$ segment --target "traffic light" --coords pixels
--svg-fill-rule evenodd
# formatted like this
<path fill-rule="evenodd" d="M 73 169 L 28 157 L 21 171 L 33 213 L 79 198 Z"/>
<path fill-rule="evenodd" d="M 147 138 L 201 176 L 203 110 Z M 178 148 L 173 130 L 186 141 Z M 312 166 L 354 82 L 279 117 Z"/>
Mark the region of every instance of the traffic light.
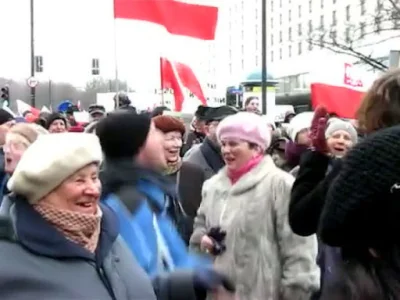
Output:
<path fill-rule="evenodd" d="M 4 102 L 5 101 L 9 102 L 10 98 L 9 91 L 9 87 L 7 86 L 3 86 L 5 87 L 1 88 L 1 100 Z"/>

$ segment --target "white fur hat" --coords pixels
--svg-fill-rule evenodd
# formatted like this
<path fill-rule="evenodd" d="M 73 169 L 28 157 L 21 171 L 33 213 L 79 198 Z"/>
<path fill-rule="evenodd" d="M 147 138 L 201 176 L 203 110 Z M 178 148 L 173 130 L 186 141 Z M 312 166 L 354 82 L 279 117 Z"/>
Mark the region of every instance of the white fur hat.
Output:
<path fill-rule="evenodd" d="M 294 143 L 298 133 L 303 130 L 311 127 L 312 121 L 314 114 L 314 112 L 304 112 L 296 115 L 290 122 L 287 128 L 287 132 L 289 136 L 289 137 Z"/>
<path fill-rule="evenodd" d="M 25 196 L 30 203 L 35 203 L 59 186 L 62 182 L 79 170 L 89 164 L 95 162 L 101 163 L 102 157 L 102 150 L 97 136 L 92 134 L 82 133 L 58 133 L 56 134 L 41 135 L 26 151 L 23 155 L 7 185 L 8 189 L 18 195 Z"/>

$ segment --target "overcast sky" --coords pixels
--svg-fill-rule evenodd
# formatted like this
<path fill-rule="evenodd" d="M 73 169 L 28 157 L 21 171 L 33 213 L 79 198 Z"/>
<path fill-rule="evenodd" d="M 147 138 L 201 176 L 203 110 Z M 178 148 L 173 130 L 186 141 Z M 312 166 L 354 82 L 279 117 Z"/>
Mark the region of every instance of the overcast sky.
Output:
<path fill-rule="evenodd" d="M 35 0 L 35 41 L 36 55 L 42 55 L 44 60 L 44 73 L 38 76 L 39 80 L 50 78 L 55 81 L 65 81 L 73 83 L 77 87 L 84 86 L 85 82 L 91 79 L 91 58 L 100 58 L 101 76 L 114 79 L 115 69 L 114 27 L 116 23 L 119 78 L 132 84 L 140 82 L 141 86 L 154 86 L 155 81 L 159 81 L 159 57 L 161 53 L 191 64 L 197 71 L 200 77 L 205 76 L 199 64 L 207 54 L 205 42 L 193 41 L 189 42 L 181 38 L 167 37 L 162 29 L 158 26 L 143 22 L 125 21 L 118 21 L 114 24 L 113 13 L 113 0 Z M 0 0 L 0 22 L 1 34 L 0 59 L 0 76 L 23 80 L 30 76 L 30 0 Z"/>

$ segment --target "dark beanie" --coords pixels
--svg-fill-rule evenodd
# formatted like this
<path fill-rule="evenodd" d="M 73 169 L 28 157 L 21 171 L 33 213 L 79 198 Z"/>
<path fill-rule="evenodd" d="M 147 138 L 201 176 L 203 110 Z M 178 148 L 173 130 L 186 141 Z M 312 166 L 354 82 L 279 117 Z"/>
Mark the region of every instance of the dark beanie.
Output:
<path fill-rule="evenodd" d="M 363 140 L 352 149 L 348 153 L 344 159 L 341 171 L 332 184 L 329 189 L 320 221 L 319 233 L 322 241 L 329 245 L 338 247 L 349 246 L 374 247 L 391 243 L 399 243 L 400 222 L 399 218 L 400 214 L 400 126 L 397 126 L 381 130 Z"/>
<path fill-rule="evenodd" d="M 49 114 L 46 118 L 46 129 L 48 129 L 55 120 L 62 120 L 64 123 L 66 127 L 67 125 L 67 121 L 66 117 L 62 114 L 57 112 L 56 112 Z"/>
<path fill-rule="evenodd" d="M 98 122 L 96 128 L 96 134 L 99 138 L 102 149 L 107 159 L 120 158 L 132 158 L 138 154 L 140 150 L 144 145 L 147 139 L 151 124 L 151 118 L 146 115 L 140 115 L 135 113 L 130 110 L 119 110 L 109 114 L 109 115 Z"/>
<path fill-rule="evenodd" d="M 0 109 L 0 125 L 4 125 L 3 124 L 14 119 L 14 116 L 7 111 L 3 109 Z"/>

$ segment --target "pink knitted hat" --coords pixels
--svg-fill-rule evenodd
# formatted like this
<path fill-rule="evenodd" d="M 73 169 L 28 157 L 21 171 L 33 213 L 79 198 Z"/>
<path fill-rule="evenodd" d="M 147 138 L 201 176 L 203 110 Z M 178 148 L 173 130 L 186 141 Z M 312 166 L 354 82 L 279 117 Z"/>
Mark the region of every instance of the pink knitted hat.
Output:
<path fill-rule="evenodd" d="M 255 144 L 259 146 L 265 151 L 269 146 L 271 141 L 271 136 L 267 125 L 262 117 L 253 113 L 245 112 L 240 112 L 238 113 L 227 117 L 221 121 L 217 129 L 217 137 L 219 141 L 226 139 L 239 139 L 251 143 Z"/>

